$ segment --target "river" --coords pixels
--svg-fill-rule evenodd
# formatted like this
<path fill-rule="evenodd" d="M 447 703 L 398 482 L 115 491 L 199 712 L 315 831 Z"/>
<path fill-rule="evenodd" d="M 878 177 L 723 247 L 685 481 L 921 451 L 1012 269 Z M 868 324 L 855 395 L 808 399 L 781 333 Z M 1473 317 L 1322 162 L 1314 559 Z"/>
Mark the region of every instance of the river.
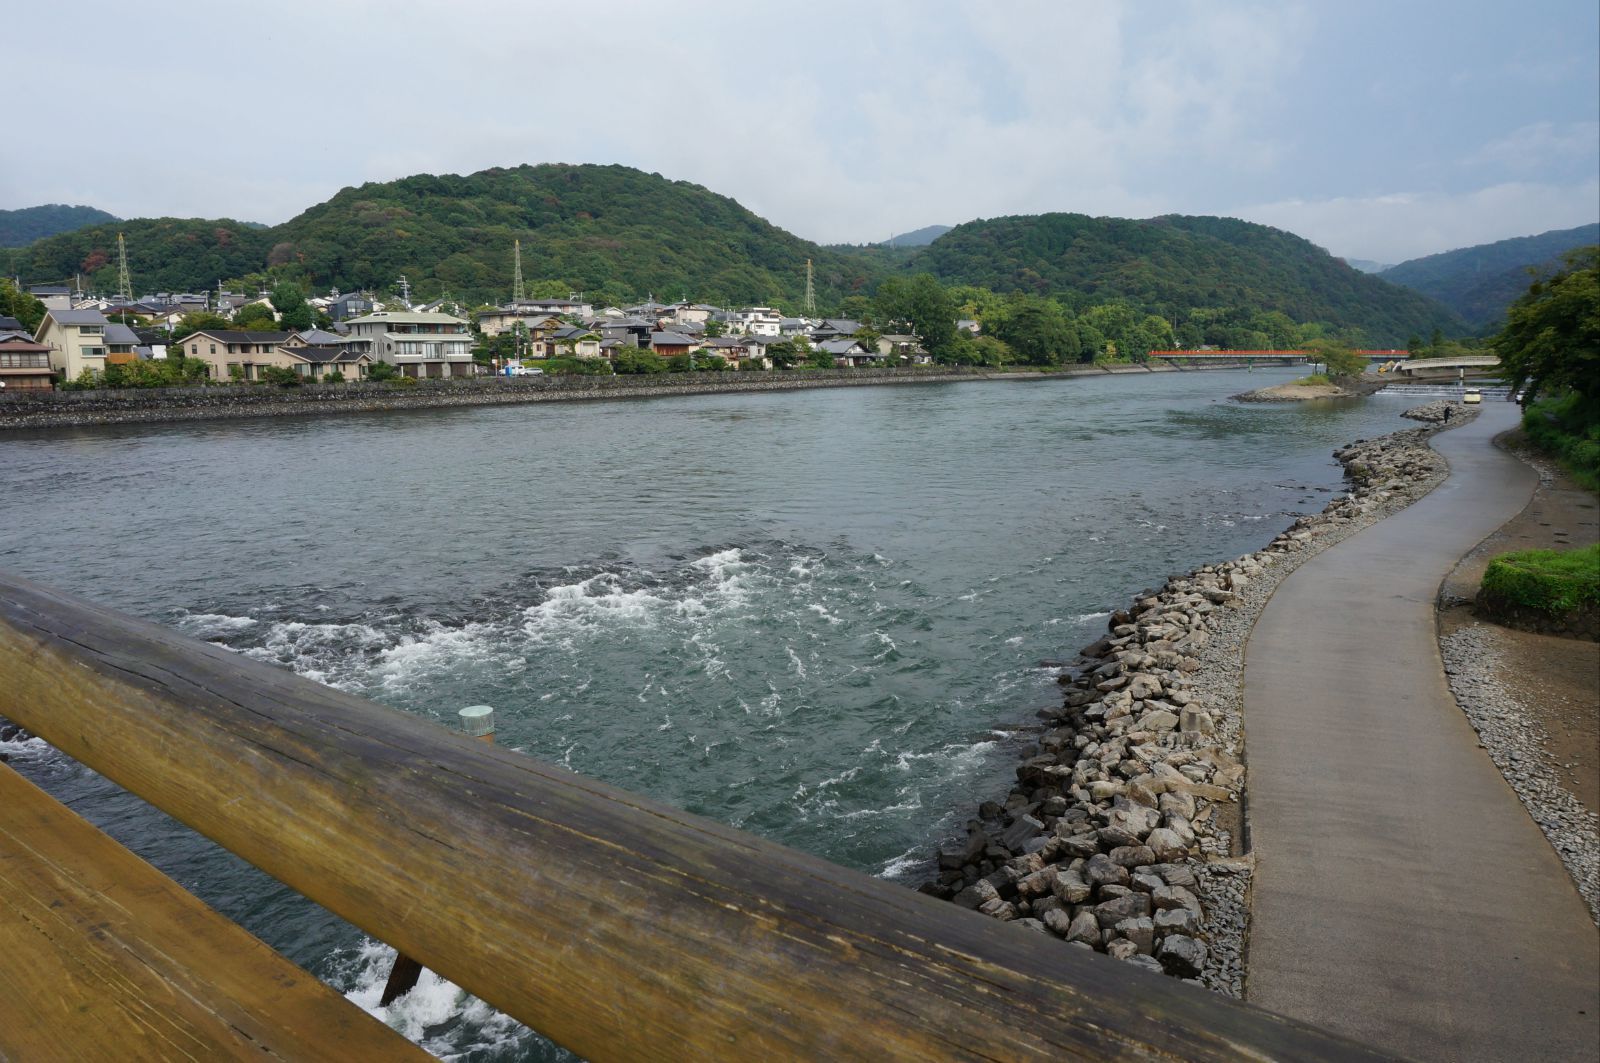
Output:
<path fill-rule="evenodd" d="M 1257 549 L 1296 515 L 1321 509 L 1340 482 L 1334 447 L 1402 427 L 1403 396 L 1291 406 L 1237 404 L 1228 395 L 1294 376 L 1290 369 L 860 388 L 56 431 L 0 437 L 0 566 L 447 724 L 465 704 L 495 706 L 501 743 L 876 875 L 917 882 L 934 844 L 960 827 L 980 799 L 1004 795 L 1015 763 L 1009 737 L 1056 695 L 1048 660 L 1067 657 L 1102 630 L 1108 610 L 1169 574 Z M 383 947 L 37 741 L 5 745 L 14 765 L 210 903 L 372 1011 L 387 967 Z M 383 1017 L 433 1052 L 467 1061 L 559 1057 L 557 1050 L 432 975 Z"/>

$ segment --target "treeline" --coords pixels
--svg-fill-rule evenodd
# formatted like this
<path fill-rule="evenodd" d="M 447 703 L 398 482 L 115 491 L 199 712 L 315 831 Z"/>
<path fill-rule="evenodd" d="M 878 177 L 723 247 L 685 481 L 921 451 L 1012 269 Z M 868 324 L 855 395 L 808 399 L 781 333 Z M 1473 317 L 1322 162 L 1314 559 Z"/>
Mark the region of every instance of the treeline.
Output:
<path fill-rule="evenodd" d="M 961 225 L 944 234 L 915 259 L 914 266 L 947 282 L 1005 292 L 1015 290 L 1053 297 L 1074 312 L 1096 303 L 1122 302 L 1143 313 L 1180 321 L 1195 310 L 1279 314 L 1291 322 L 1323 322 L 1335 329 L 1358 330 L 1380 347 L 1398 345 L 1405 336 L 1439 328 L 1454 335 L 1466 331 L 1464 323 L 1434 301 L 1355 270 L 1304 239 L 1277 229 L 1227 218 L 1170 216 L 1141 221 L 1070 214 L 1045 214 L 980 220 Z"/>
<path fill-rule="evenodd" d="M 812 263 L 817 310 L 858 316 L 884 286 L 929 273 L 942 285 L 1045 298 L 1056 304 L 1084 337 L 1076 350 L 1143 346 L 1159 337 L 1153 318 L 1167 321 L 1172 345 L 1273 346 L 1293 341 L 1308 322 L 1335 332 L 1352 332 L 1375 346 L 1398 345 L 1408 334 L 1463 333 L 1462 321 L 1424 297 L 1360 273 L 1291 233 L 1223 218 L 1170 217 L 1139 221 L 1058 214 L 991 219 L 955 227 L 924 248 L 822 247 L 781 230 L 733 201 L 695 185 L 620 166 L 546 164 L 487 170 L 469 175 L 419 176 L 347 189 L 280 226 L 264 229 L 229 220 L 142 220 L 92 227 L 52 237 L 0 257 L 9 273 L 52 282 L 79 276 L 101 292 L 115 288 L 117 231 L 126 232 L 130 267 L 138 290 L 207 290 L 221 281 L 249 291 L 291 281 L 307 292 L 338 289 L 392 292 L 403 274 L 417 298 L 451 297 L 465 305 L 504 302 L 510 296 L 514 241 L 520 241 L 530 295 L 561 296 L 580 290 L 596 305 L 689 299 L 721 305 L 774 305 L 793 315 L 802 311 L 808 260 Z"/>
<path fill-rule="evenodd" d="M 108 212 L 87 206 L 72 206 L 60 204 L 49 204 L 39 206 L 15 209 L 0 209 L 0 248 L 21 247 L 45 237 L 91 225 L 117 221 L 116 217 Z"/>

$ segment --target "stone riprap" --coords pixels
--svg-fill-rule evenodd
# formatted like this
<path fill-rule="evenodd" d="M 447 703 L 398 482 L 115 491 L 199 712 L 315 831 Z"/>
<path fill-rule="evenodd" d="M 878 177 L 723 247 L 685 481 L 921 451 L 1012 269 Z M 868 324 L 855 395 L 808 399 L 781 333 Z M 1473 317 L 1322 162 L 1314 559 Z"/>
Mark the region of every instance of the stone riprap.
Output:
<path fill-rule="evenodd" d="M 1020 373 L 948 366 L 902 368 L 681 373 L 629 376 L 579 376 L 487 377 L 453 380 L 421 380 L 411 385 L 365 382 L 314 384 L 288 388 L 262 385 L 215 385 L 206 387 L 71 391 L 0 391 L 0 430 L 69 427 L 105 424 L 316 415 L 557 401 L 585 401 L 698 394 L 989 380 L 1022 380 L 1067 377 L 1174 372 L 1166 363 L 1104 367 L 1071 366 L 1049 371 Z"/>
<path fill-rule="evenodd" d="M 1453 421 L 1464 416 L 1471 408 L 1459 402 L 1443 398 L 1406 411 L 1401 415 L 1414 420 L 1432 423 L 1444 423 Z"/>
<path fill-rule="evenodd" d="M 1446 676 L 1452 692 L 1489 755 L 1562 860 L 1595 920 L 1600 923 L 1600 817 L 1589 811 L 1563 783 L 1558 767 L 1545 751 L 1546 731 L 1518 693 L 1500 681 L 1501 664 L 1494 640 L 1482 625 L 1465 626 L 1440 641 Z"/>
<path fill-rule="evenodd" d="M 1427 426 L 1355 443 L 1336 452 L 1352 489 L 1315 515 L 1301 517 L 1260 551 L 1172 579 L 1111 616 L 1108 634 L 1089 646 L 1062 673 L 1063 705 L 1040 711 L 1044 724 L 1037 740 L 1024 748 L 1015 786 L 1004 800 L 982 803 L 963 840 L 938 852 L 939 876 L 920 888 L 980 912 L 1236 996 L 1242 994 L 1252 860 L 1247 852 L 1241 685 L 1244 646 L 1256 618 L 1279 582 L 1315 554 L 1423 496 L 1444 479 L 1448 469 L 1426 442 L 1440 428 Z"/>

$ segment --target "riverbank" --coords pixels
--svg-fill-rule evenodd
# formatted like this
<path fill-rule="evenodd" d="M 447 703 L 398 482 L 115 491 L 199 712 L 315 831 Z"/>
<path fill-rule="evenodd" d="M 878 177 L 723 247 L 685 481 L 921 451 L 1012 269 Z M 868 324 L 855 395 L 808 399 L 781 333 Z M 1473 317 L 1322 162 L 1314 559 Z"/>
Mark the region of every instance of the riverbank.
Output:
<path fill-rule="evenodd" d="M 963 843 L 939 852 L 940 875 L 922 889 L 983 913 L 1236 996 L 1241 995 L 1252 859 L 1249 852 L 1242 698 L 1243 649 L 1258 616 L 1278 584 L 1310 557 L 1421 498 L 1446 478 L 1446 463 L 1426 445 L 1440 424 L 1351 444 L 1335 453 L 1352 487 L 1318 514 L 1301 518 L 1257 552 L 1173 578 L 1112 615 L 1107 635 L 1084 649 L 1062 675 L 1063 705 L 1040 711 L 1044 722 L 1037 741 L 1024 749 L 1016 785 L 1003 801 L 981 804 Z M 1451 424 L 1466 423 L 1476 411 L 1464 411 Z"/>
<path fill-rule="evenodd" d="M 950 366 L 904 368 L 721 372 L 643 375 L 500 377 L 417 381 L 409 384 L 366 382 L 311 384 L 290 388 L 255 385 L 219 385 L 206 387 L 75 391 L 0 392 L 0 431 L 116 424 L 331 415 L 445 408 L 828 388 L 984 381 L 1006 381 L 1197 372 L 1243 368 L 1243 364 L 1210 364 L 1180 369 L 1162 361 L 1141 364 L 1079 365 L 1047 370 L 1005 370 Z"/>

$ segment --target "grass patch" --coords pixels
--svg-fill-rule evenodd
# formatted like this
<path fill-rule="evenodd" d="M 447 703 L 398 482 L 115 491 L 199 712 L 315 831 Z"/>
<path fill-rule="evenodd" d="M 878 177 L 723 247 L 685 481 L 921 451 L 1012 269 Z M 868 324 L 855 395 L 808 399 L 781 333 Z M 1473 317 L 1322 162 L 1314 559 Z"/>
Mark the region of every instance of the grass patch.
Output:
<path fill-rule="evenodd" d="M 1524 414 L 1523 427 L 1531 443 L 1539 450 L 1553 457 L 1585 488 L 1592 491 L 1600 491 L 1600 411 L 1594 403 L 1586 403 L 1581 395 L 1575 392 L 1560 397 L 1536 402 Z"/>
<path fill-rule="evenodd" d="M 1489 563 L 1482 582 L 1482 593 L 1494 601 L 1558 616 L 1583 608 L 1600 606 L 1600 543 L 1593 546 L 1570 551 L 1532 550 L 1499 555 Z"/>
<path fill-rule="evenodd" d="M 1292 383 L 1297 386 L 1330 386 L 1332 382 L 1328 375 L 1322 373 L 1318 373 L 1299 378 Z"/>

